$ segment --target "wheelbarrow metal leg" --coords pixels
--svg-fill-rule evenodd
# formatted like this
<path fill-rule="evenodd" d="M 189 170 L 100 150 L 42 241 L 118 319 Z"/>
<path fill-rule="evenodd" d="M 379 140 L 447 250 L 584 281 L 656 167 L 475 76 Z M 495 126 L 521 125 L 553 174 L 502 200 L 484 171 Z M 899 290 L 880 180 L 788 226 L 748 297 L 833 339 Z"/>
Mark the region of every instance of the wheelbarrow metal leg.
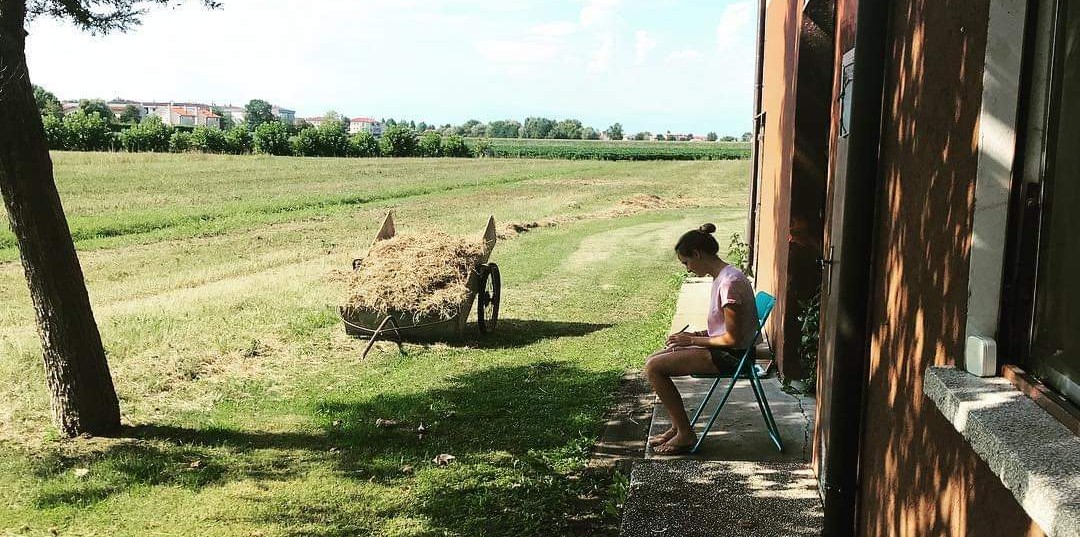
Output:
<path fill-rule="evenodd" d="M 392 320 L 391 316 L 387 315 L 383 320 L 373 332 L 369 341 L 362 355 L 362 359 L 366 359 L 367 355 L 375 343 L 381 335 L 386 324 Z"/>
<path fill-rule="evenodd" d="M 394 319 L 388 316 L 389 322 L 393 327 L 394 341 L 398 346 L 400 354 L 404 355 L 406 354 L 403 345 L 403 340 L 400 331 L 401 330 L 399 326 Z"/>

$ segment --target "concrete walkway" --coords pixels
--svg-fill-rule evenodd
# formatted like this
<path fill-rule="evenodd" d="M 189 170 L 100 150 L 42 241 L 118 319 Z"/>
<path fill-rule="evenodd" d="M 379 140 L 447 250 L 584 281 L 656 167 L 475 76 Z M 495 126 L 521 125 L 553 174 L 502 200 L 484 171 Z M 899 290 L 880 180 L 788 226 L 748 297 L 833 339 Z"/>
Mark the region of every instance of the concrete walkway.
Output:
<path fill-rule="evenodd" d="M 784 393 L 774 375 L 763 381 L 767 398 L 779 428 L 785 450 L 778 452 L 769 437 L 748 382 L 739 381 L 698 454 L 676 457 L 655 456 L 646 447 L 645 459 L 634 463 L 620 534 L 624 537 L 649 536 L 723 536 L 820 535 L 822 515 L 816 480 L 809 467 L 814 410 L 814 398 Z M 707 312 L 711 279 L 693 278 L 683 285 L 672 322 L 672 333 L 690 324 L 690 331 L 703 329 Z M 712 379 L 683 378 L 676 381 L 688 413 L 692 414 L 712 383 Z M 670 418 L 658 402 L 654 406 L 649 434 L 658 434 L 669 427 Z M 719 400 L 719 395 L 715 394 L 699 422 L 699 430 Z M 720 394 L 726 383 L 721 380 Z"/>

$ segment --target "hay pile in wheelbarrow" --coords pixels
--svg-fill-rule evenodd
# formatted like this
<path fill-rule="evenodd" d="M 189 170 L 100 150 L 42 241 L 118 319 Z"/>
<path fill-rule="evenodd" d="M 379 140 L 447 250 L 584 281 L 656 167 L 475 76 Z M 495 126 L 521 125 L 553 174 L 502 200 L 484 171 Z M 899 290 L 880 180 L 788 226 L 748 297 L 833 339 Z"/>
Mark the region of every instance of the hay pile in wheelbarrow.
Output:
<path fill-rule="evenodd" d="M 347 288 L 345 306 L 385 315 L 403 314 L 411 315 L 414 321 L 432 318 L 446 319 L 457 315 L 462 304 L 470 295 L 469 281 L 471 272 L 487 259 L 484 242 L 476 238 L 452 236 L 437 230 L 391 237 L 375 242 L 365 257 L 356 261 L 354 270 L 346 276 Z"/>
<path fill-rule="evenodd" d="M 497 241 L 494 217 L 489 218 L 482 236 L 475 239 L 452 236 L 442 232 L 434 231 L 397 236 L 392 216 L 389 212 L 366 257 L 353 260 L 353 271 L 344 275 L 347 291 L 340 313 L 348 334 L 369 339 L 365 356 L 377 339 L 391 338 L 400 345 L 403 339 L 432 340 L 462 337 L 475 299 L 478 329 L 483 334 L 491 333 L 497 325 L 501 292 L 501 279 L 498 266 L 488 259 Z"/>

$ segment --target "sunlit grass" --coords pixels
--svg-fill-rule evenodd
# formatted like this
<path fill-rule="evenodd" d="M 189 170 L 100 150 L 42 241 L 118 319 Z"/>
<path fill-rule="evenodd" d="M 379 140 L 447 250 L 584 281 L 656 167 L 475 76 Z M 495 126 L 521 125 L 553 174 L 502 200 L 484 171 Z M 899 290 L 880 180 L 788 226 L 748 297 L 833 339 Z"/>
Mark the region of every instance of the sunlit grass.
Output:
<path fill-rule="evenodd" d="M 160 186 L 178 197 L 162 211 L 218 211 L 214 234 L 182 226 L 82 241 L 81 255 L 127 426 L 123 439 L 55 440 L 28 302 L 18 263 L 0 263 L 0 409 L 0 532 L 141 535 L 557 535 L 586 527 L 601 533 L 618 521 L 608 506 L 618 485 L 608 474 L 587 471 L 588 452 L 624 369 L 636 367 L 666 330 L 679 276 L 669 248 L 678 234 L 707 220 L 717 223 L 721 239 L 741 229 L 744 162 L 628 163 L 466 160 L 314 162 L 310 159 L 90 154 L 57 156 L 57 176 L 71 213 L 109 219 L 105 199 L 154 195 L 132 185 L 141 174 L 190 173 L 186 185 Z M 492 255 L 504 273 L 503 320 L 493 338 L 480 339 L 472 329 L 463 343 L 406 346 L 406 356 L 384 343 L 361 362 L 362 342 L 345 337 L 336 314 L 338 288 L 328 275 L 365 249 L 386 208 L 395 208 L 400 232 L 436 227 L 459 233 L 479 233 L 488 213 L 503 221 L 595 213 L 641 192 L 693 200 L 694 209 L 654 211 L 616 219 L 577 221 L 500 242 Z M 232 212 L 231 192 L 260 208 L 320 190 L 327 196 L 354 196 L 367 187 L 333 183 L 325 174 L 369 172 L 372 167 L 398 166 L 386 189 L 407 188 L 415 170 L 429 170 L 452 188 L 352 204 L 321 204 L 289 212 Z M 196 170 L 207 162 L 230 170 L 231 182 Z M 116 214 L 139 214 L 140 202 L 120 200 Z M 440 452 L 458 457 L 447 467 L 430 462 Z M 97 180 L 109 194 L 82 200 Z M 398 427 L 376 427 L 378 418 L 398 421 Z M 516 181 L 494 180 L 520 173 L 530 176 Z"/>

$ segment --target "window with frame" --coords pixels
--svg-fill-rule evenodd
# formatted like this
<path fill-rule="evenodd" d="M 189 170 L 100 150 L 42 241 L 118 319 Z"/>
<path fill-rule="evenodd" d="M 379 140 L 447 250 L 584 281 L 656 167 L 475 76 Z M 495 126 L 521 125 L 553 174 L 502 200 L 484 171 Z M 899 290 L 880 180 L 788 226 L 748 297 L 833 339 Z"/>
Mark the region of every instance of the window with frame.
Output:
<path fill-rule="evenodd" d="M 1021 160 L 1013 201 L 1009 262 L 1007 266 L 1001 330 L 1007 360 L 1018 365 L 1075 406 L 1080 406 L 1080 241 L 1075 231 L 1080 228 L 1080 135 L 1080 3 L 1057 0 L 1039 1 L 1026 48 L 1026 106 L 1021 109 L 1027 116 L 1020 144 Z"/>

